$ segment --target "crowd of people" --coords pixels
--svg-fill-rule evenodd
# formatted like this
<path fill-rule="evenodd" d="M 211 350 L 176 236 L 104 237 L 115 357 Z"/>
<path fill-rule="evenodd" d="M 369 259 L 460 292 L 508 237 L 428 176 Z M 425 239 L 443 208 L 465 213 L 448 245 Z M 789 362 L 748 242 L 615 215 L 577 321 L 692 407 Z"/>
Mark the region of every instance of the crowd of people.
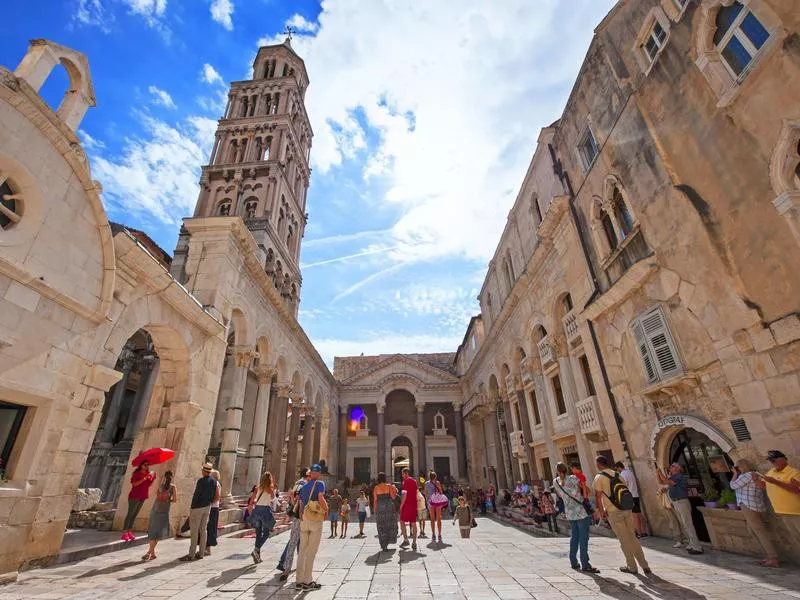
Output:
<path fill-rule="evenodd" d="M 477 513 L 497 512 L 499 502 L 495 488 L 473 490 L 469 486 L 459 487 L 449 478 L 441 482 L 433 470 L 415 479 L 407 468 L 402 471 L 402 482 L 397 486 L 382 473 L 368 486 L 363 484 L 351 504 L 349 485 L 329 491 L 320 477 L 324 468 L 317 464 L 303 469 L 288 495 L 281 497 L 271 474 L 266 471 L 252 488 L 243 518 L 254 531 L 253 563 L 262 563 L 261 550 L 276 525 L 275 512 L 285 511 L 290 520 L 290 534 L 277 565 L 282 582 L 288 579 L 297 553 L 296 590 L 313 590 L 322 587 L 312 579 L 313 565 L 322 535 L 324 521 L 330 522 L 330 538 L 346 539 L 352 511 L 358 517 L 359 529 L 353 538 L 364 538 L 364 524 L 372 513 L 375 519 L 381 552 L 402 538 L 399 548 L 416 550 L 418 539 L 425 538 L 428 522 L 433 543 L 443 544 L 442 520 L 452 518 L 462 538 L 469 538 Z M 533 486 L 520 481 L 513 490 L 502 490 L 502 504 L 517 508 L 558 533 L 558 516 L 570 525 L 569 556 L 571 568 L 597 574 L 588 554 L 591 525 L 605 523 L 616 535 L 627 564 L 619 568 L 625 573 L 651 572 L 639 539 L 648 535 L 634 472 L 619 461 L 613 465 L 605 455 L 596 457 L 597 474 L 590 484 L 578 463 L 556 465 L 557 475 L 552 481 Z M 759 563 L 765 567 L 778 567 L 778 554 L 763 521 L 769 506 L 793 535 L 800 539 L 800 470 L 790 466 L 785 454 L 773 449 L 765 457 L 774 467 L 765 474 L 758 473 L 747 460 L 738 460 L 733 467 L 730 486 L 754 536 L 763 547 L 765 558 Z M 142 560 L 155 560 L 157 543 L 170 536 L 170 510 L 179 494 L 169 469 L 159 478 L 144 461 L 133 471 L 122 540 L 133 540 L 133 524 L 158 478 L 148 529 L 148 548 Z M 189 553 L 179 560 L 187 562 L 203 559 L 217 543 L 220 494 L 219 473 L 210 462 L 204 464 L 194 487 L 186 528 L 190 533 Z M 675 462 L 664 472 L 656 467 L 659 502 L 667 515 L 674 534 L 676 548 L 685 548 L 690 555 L 704 553 L 691 518 L 689 483 L 681 465 Z"/>

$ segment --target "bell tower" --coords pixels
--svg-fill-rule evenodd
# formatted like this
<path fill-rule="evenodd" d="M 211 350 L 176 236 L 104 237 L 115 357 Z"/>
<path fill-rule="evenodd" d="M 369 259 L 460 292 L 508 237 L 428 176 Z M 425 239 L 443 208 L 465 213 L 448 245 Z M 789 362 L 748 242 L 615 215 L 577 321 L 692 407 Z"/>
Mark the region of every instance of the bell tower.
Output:
<path fill-rule="evenodd" d="M 306 223 L 306 197 L 310 179 L 309 158 L 313 132 L 303 102 L 309 81 L 304 62 L 293 50 L 289 37 L 284 43 L 260 48 L 253 63 L 253 79 L 232 82 L 225 111 L 219 122 L 209 163 L 202 167 L 199 196 L 193 218 L 241 216 L 263 253 L 263 267 L 296 315 L 301 283 L 299 264 L 300 245 Z M 182 230 L 176 250 L 172 272 L 181 279 L 180 272 L 188 245 L 188 234 Z"/>

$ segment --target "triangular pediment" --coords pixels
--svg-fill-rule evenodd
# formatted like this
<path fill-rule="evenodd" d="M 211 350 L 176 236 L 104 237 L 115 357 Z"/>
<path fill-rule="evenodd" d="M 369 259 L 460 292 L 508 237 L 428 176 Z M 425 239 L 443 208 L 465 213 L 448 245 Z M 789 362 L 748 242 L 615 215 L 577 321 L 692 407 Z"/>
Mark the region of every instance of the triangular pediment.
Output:
<path fill-rule="evenodd" d="M 390 356 L 376 364 L 361 371 L 342 381 L 342 385 L 377 386 L 390 379 L 401 379 L 405 377 L 423 386 L 427 385 L 458 384 L 458 378 L 450 373 L 404 355 L 399 355 Z"/>

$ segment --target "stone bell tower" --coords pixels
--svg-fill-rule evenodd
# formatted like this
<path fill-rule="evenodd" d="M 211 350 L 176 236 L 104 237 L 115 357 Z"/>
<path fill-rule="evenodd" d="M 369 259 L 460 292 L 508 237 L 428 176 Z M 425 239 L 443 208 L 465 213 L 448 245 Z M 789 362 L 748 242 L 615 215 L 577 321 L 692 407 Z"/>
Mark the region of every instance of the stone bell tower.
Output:
<path fill-rule="evenodd" d="M 199 196 L 193 218 L 241 216 L 263 253 L 261 258 L 264 268 L 291 309 L 296 315 L 301 285 L 299 266 L 300 245 L 306 223 L 306 198 L 310 177 L 309 158 L 313 132 L 303 102 L 309 81 L 304 62 L 293 50 L 289 38 L 284 43 L 260 48 L 254 62 L 252 79 L 232 82 L 224 115 L 220 119 L 209 164 L 202 167 Z M 188 246 L 188 232 L 182 230 L 175 253 L 172 271 L 182 281 L 187 277 L 182 271 Z"/>

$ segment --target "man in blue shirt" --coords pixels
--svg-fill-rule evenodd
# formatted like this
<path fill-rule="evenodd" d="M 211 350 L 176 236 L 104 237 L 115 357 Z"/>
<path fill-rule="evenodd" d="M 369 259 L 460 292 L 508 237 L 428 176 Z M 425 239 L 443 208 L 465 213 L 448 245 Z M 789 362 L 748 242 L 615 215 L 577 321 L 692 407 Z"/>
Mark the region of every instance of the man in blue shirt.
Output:
<path fill-rule="evenodd" d="M 692 508 L 689 500 L 688 485 L 681 465 L 674 463 L 669 467 L 669 477 L 665 476 L 660 469 L 656 469 L 656 473 L 661 483 L 669 486 L 668 495 L 685 537 L 688 541 L 687 546 L 688 553 L 692 555 L 702 554 L 703 550 L 695 530 L 691 514 Z"/>
<path fill-rule="evenodd" d="M 320 464 L 314 464 L 308 474 L 309 479 L 299 491 L 299 495 L 303 508 L 300 526 L 300 548 L 298 553 L 295 589 L 304 591 L 320 589 L 321 585 L 313 581 L 312 577 L 313 565 L 319 546 L 322 534 L 322 526 L 328 515 L 328 506 L 324 496 L 325 488 L 324 482 L 320 480 L 321 470 Z M 309 502 L 317 502 L 324 512 L 319 519 L 310 511 L 306 512 Z"/>

